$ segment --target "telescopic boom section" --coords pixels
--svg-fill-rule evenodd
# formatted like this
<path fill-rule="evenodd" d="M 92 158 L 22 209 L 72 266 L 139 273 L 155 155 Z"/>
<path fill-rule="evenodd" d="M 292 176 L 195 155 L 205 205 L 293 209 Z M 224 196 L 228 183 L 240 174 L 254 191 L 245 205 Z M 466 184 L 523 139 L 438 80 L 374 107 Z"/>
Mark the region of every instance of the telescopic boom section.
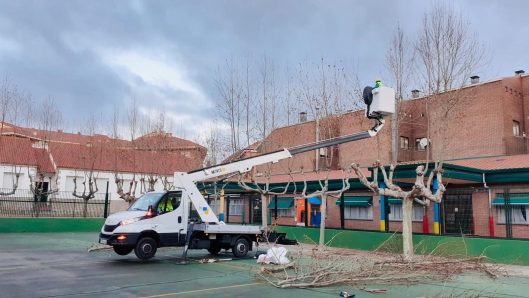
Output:
<path fill-rule="evenodd" d="M 193 171 L 188 173 L 180 172 L 175 173 L 175 186 L 179 186 L 185 188 L 188 193 L 190 199 L 201 218 L 203 222 L 214 223 L 218 223 L 218 219 L 196 186 L 196 182 L 232 174 L 249 172 L 253 167 L 269 163 L 274 163 L 285 159 L 290 158 L 294 155 L 323 148 L 370 138 L 376 135 L 384 124 L 384 120 L 377 120 L 377 125 L 368 131 L 358 133 L 334 138 L 318 142 L 293 147 L 229 163 L 222 164 Z"/>
<path fill-rule="evenodd" d="M 367 106 L 366 113 L 367 118 L 375 120 L 375 126 L 369 130 L 362 132 L 308 144 L 293 147 L 257 156 L 244 159 L 229 163 L 220 164 L 215 166 L 204 168 L 186 173 L 180 172 L 175 172 L 175 186 L 183 188 L 188 195 L 191 201 L 204 223 L 219 223 L 218 219 L 194 183 L 237 173 L 242 173 L 249 172 L 253 167 L 269 163 L 275 163 L 284 159 L 290 158 L 294 155 L 318 149 L 366 139 L 376 136 L 384 124 L 383 117 L 394 113 L 395 93 L 393 89 L 378 84 L 375 88 L 367 87 L 364 91 L 364 100 Z"/>
<path fill-rule="evenodd" d="M 200 169 L 187 173 L 192 181 L 196 182 L 231 174 L 236 173 L 243 173 L 248 172 L 255 166 L 256 166 L 268 163 L 275 163 L 281 160 L 289 158 L 294 155 L 323 148 L 366 139 L 375 136 L 384 124 L 384 120 L 377 120 L 377 124 L 370 130 L 358 133 L 338 137 L 321 141 L 292 147 L 257 156 L 239 160 L 234 162 L 221 164 L 214 166 Z"/>

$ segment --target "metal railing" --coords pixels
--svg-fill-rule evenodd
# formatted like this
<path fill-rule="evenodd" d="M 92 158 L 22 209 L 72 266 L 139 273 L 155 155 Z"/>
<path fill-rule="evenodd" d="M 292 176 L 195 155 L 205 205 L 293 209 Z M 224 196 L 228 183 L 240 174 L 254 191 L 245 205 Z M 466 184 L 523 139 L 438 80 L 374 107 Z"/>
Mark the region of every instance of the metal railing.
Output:
<path fill-rule="evenodd" d="M 15 193 L 11 195 L 4 195 L 0 196 L 0 217 L 70 217 L 74 218 L 85 217 L 97 218 L 104 217 L 105 207 L 105 194 L 95 194 L 95 198 L 85 201 L 82 199 L 74 197 L 71 192 L 67 192 L 63 191 L 54 193 L 47 195 L 34 195 L 31 190 L 23 189 L 17 189 Z M 9 192 L 9 189 L 0 189 L 0 192 Z"/>

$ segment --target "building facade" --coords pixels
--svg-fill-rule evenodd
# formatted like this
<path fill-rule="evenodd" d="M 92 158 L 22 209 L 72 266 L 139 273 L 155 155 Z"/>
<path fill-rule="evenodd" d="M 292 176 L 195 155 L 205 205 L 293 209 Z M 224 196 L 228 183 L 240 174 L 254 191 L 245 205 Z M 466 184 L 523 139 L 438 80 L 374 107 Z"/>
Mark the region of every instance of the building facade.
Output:
<path fill-rule="evenodd" d="M 471 85 L 434 96 L 418 96 L 401 102 L 399 107 L 398 160 L 396 179 L 404 188 L 409 187 L 415 178 L 414 171 L 417 165 L 424 162 L 429 155 L 430 160 L 444 159 L 446 192 L 441 204 L 431 204 L 427 207 L 413 206 L 413 230 L 417 233 L 442 234 L 459 234 L 489 237 L 529 238 L 529 222 L 527 214 L 529 207 L 529 144 L 527 136 L 529 129 L 529 76 L 519 72 L 513 76 L 481 83 L 474 81 Z M 337 172 L 355 161 L 368 170 L 376 159 L 387 165 L 391 160 L 391 123 L 387 120 L 385 129 L 375 138 L 337 146 L 316 152 L 303 153 L 290 160 L 259 168 L 257 172 L 271 171 L 272 177 L 283 177 L 283 181 L 273 181 L 280 190 L 288 180 L 286 173 L 313 172 Z M 340 198 L 330 198 L 327 203 L 327 227 L 336 228 L 383 231 L 400 231 L 402 216 L 401 202 L 395 199 L 376 196 L 363 187 L 356 177 L 350 177 L 351 188 Z M 276 129 L 252 151 L 240 157 L 246 157 L 347 134 L 358 132 L 370 128 L 371 122 L 363 118 L 363 111 L 357 111 L 314 121 L 308 121 Z M 268 197 L 271 224 L 319 226 L 320 198 L 300 198 L 299 191 L 295 194 L 291 189 L 284 195 Z M 230 192 L 239 197 L 249 196 L 244 200 L 245 222 L 258 222 L 261 218 L 254 218 L 251 214 L 260 213 L 255 194 L 247 194 L 233 182 Z M 298 179 L 299 188 L 306 181 L 317 190 L 319 179 L 303 178 Z M 429 137 L 428 146 L 421 145 L 421 140 Z M 450 113 L 446 114 L 447 102 L 456 102 L 449 107 Z M 340 183 L 340 179 L 330 179 L 328 183 Z M 240 220 L 234 216 L 229 221 Z"/>
<path fill-rule="evenodd" d="M 100 198 L 108 192 L 110 199 L 114 201 L 113 210 L 125 209 L 127 204 L 119 198 L 116 178 L 123 180 L 123 190 L 128 193 L 131 180 L 137 181 L 136 192 L 137 196 L 149 187 L 149 179 L 153 180 L 155 190 L 161 190 L 171 184 L 175 171 L 189 171 L 202 166 L 207 150 L 202 146 L 187 140 L 181 139 L 164 132 L 151 133 L 130 141 L 115 139 L 102 135 L 87 136 L 79 133 L 75 134 L 58 131 L 44 131 L 36 129 L 19 127 L 8 123 L 3 123 L 0 138 L 0 187 L 4 193 L 13 189 L 18 177 L 17 191 L 21 193 L 29 190 L 37 185 L 43 192 L 52 191 L 74 199 L 72 192 L 82 193 L 86 184 L 82 184 L 91 176 L 97 187 L 96 197 Z"/>

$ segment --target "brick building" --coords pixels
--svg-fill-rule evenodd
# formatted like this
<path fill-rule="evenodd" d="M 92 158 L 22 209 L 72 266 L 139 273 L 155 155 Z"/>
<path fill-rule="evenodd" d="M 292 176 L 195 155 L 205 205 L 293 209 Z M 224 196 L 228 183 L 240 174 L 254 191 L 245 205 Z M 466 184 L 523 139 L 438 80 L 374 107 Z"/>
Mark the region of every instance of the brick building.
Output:
<path fill-rule="evenodd" d="M 126 207 L 119 198 L 115 181 L 116 176 L 124 180 L 123 185 L 127 186 L 133 178 L 137 181 L 141 178 L 152 176 L 157 178 L 155 189 L 159 190 L 163 189 L 162 178 L 166 178 L 171 183 L 175 171 L 189 171 L 202 166 L 207 150 L 202 146 L 190 141 L 175 137 L 167 133 L 151 133 L 140 137 L 132 141 L 111 138 L 105 135 L 95 135 L 91 136 L 78 133 L 69 133 L 61 131 L 47 131 L 31 128 L 20 127 L 7 123 L 3 123 L 0 138 L 0 189 L 7 190 L 12 189 L 15 175 L 19 173 L 18 190 L 30 190 L 30 175 L 34 183 L 42 183 L 45 190 L 54 189 L 67 194 L 70 198 L 75 186 L 74 179 L 76 177 L 78 190 L 82 191 L 82 182 L 88 172 L 93 172 L 98 189 L 97 194 L 105 194 L 108 182 L 110 199 L 116 200 L 111 206 L 115 209 L 122 209 Z M 137 186 L 137 194 L 141 192 L 141 185 Z"/>
<path fill-rule="evenodd" d="M 529 144 L 526 133 L 529 129 L 529 76 L 519 71 L 513 76 L 480 83 L 474 78 L 473 83 L 460 89 L 449 91 L 434 97 L 418 96 L 415 90 L 413 98 L 401 102 L 399 109 L 398 163 L 395 180 L 404 185 L 412 183 L 415 177 L 414 170 L 418 163 L 425 160 L 428 152 L 435 159 L 442 157 L 445 161 L 445 181 L 448 190 L 441 205 L 432 204 L 427 208 L 415 205 L 413 213 L 413 232 L 421 233 L 464 234 L 482 236 L 529 238 L 529 220 L 526 215 L 529 208 Z M 290 160 L 285 160 L 271 166 L 259 167 L 258 172 L 270 170 L 273 174 L 271 184 L 280 189 L 289 180 L 288 172 L 299 173 L 301 168 L 306 174 L 295 179 L 299 190 L 303 187 L 302 180 L 306 180 L 310 190 L 319 188 L 318 177 L 314 172 L 317 168 L 322 172 L 330 171 L 330 184 L 341 188 L 340 169 L 355 161 L 370 171 L 369 167 L 376 159 L 388 164 L 391 159 L 391 124 L 388 119 L 385 129 L 375 138 L 342 145 L 317 152 L 303 153 Z M 402 214 L 400 201 L 389 198 L 380 198 L 367 191 L 355 177 L 350 177 L 351 187 L 342 198 L 330 199 L 327 204 L 327 227 L 368 230 L 380 230 L 386 228 L 386 221 L 390 231 L 400 231 Z M 369 128 L 372 123 L 363 117 L 363 111 L 355 111 L 315 121 L 307 121 L 276 129 L 255 148 L 241 152 L 238 157 L 243 158 L 284 148 L 314 142 L 318 130 L 320 140 L 357 132 Z M 319 198 L 300 199 L 294 194 L 292 185 L 286 195 L 269 198 L 270 220 L 275 223 L 287 225 L 318 225 Z M 260 222 L 260 196 L 242 191 L 235 182 L 224 185 L 228 197 L 226 211 L 230 222 Z M 447 102 L 455 98 L 456 102 L 447 117 L 442 117 Z M 430 145 L 425 148 L 418 142 L 427 136 L 428 123 L 430 123 Z M 385 215 L 386 207 L 391 211 Z M 387 200 L 387 206 L 380 205 Z"/>

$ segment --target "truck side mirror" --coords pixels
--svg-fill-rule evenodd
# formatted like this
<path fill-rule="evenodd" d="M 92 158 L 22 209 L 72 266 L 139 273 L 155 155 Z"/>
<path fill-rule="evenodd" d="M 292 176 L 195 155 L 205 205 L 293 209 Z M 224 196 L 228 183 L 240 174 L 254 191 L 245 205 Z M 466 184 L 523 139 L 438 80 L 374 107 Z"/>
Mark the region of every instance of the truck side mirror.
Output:
<path fill-rule="evenodd" d="M 151 205 L 149 205 L 147 212 L 145 216 L 145 217 L 150 218 L 155 216 L 156 214 L 157 213 L 153 210 L 153 206 Z"/>

